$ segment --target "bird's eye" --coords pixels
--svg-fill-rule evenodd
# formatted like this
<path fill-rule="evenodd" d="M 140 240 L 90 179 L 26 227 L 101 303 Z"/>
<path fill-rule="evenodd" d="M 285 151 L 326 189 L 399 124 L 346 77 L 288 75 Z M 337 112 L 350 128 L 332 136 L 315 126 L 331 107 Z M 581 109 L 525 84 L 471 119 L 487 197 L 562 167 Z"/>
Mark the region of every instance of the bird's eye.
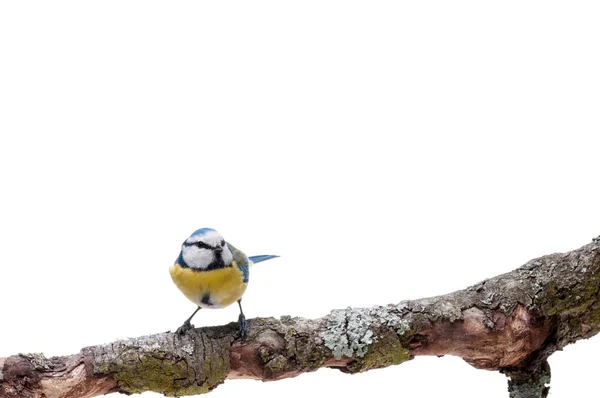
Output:
<path fill-rule="evenodd" d="M 221 246 L 225 246 L 225 242 L 223 239 L 221 242 Z"/>
<path fill-rule="evenodd" d="M 196 246 L 199 248 L 208 249 L 212 248 L 211 247 L 205 243 L 201 241 L 197 241 L 199 242 L 196 242 Z"/>

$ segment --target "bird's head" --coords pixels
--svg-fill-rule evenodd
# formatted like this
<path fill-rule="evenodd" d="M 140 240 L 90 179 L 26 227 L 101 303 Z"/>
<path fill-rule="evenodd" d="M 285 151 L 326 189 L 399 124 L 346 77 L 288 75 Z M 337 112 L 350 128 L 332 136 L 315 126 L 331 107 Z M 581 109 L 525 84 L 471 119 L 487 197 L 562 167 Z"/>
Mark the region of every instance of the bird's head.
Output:
<path fill-rule="evenodd" d="M 233 260 L 233 256 L 227 244 L 218 232 L 209 228 L 203 228 L 196 231 L 183 243 L 179 261 L 181 265 L 197 269 L 204 269 L 219 268 L 230 265 Z"/>

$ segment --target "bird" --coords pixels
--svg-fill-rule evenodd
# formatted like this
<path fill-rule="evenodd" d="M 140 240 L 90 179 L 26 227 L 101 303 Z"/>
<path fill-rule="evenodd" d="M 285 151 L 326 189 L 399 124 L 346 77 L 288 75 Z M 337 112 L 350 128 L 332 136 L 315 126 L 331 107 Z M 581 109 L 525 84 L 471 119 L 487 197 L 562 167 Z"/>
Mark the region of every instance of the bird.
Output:
<path fill-rule="evenodd" d="M 183 335 L 195 327 L 191 323 L 192 319 L 201 308 L 216 309 L 224 308 L 237 301 L 240 313 L 238 319 L 240 336 L 244 338 L 247 333 L 247 325 L 245 316 L 242 309 L 241 301 L 249 280 L 249 268 L 253 264 L 279 257 L 275 255 L 261 255 L 249 257 L 229 243 L 225 241 L 220 233 L 211 228 L 201 228 L 192 233 L 182 244 L 180 253 L 175 262 L 170 268 L 170 274 L 174 283 L 185 296 L 198 306 L 189 318 L 185 320 L 182 326 L 177 329 L 176 334 Z"/>

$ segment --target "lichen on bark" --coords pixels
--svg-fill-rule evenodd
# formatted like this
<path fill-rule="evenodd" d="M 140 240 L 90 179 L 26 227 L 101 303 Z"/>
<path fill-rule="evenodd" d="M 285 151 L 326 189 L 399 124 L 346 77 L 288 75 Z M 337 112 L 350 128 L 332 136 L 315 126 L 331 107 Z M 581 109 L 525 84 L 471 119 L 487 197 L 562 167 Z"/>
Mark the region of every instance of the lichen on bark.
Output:
<path fill-rule="evenodd" d="M 101 375 L 110 375 L 117 381 L 119 390 L 126 393 L 139 393 L 147 391 L 154 391 L 169 396 L 193 395 L 208 392 L 224 381 L 230 371 L 229 354 L 232 336 L 219 336 L 209 329 L 200 331 L 194 330 L 183 336 L 169 333 L 117 341 L 113 343 L 84 349 L 84 353 L 94 357 L 94 373 Z"/>
<path fill-rule="evenodd" d="M 588 338 L 600 332 L 600 238 L 570 253 L 548 255 L 530 261 L 514 271 L 485 280 L 463 290 L 445 295 L 406 301 L 393 305 L 335 310 L 325 317 L 314 320 L 285 316 L 280 319 L 264 318 L 248 320 L 249 333 L 245 339 L 239 339 L 237 324 L 191 330 L 182 337 L 168 332 L 86 348 L 72 356 L 45 358 L 42 354 L 18 355 L 0 359 L 0 398 L 87 398 L 116 391 L 128 394 L 153 391 L 170 396 L 194 395 L 210 391 L 226 379 L 245 378 L 276 380 L 327 367 L 354 373 L 401 363 L 419 355 L 456 355 L 479 369 L 498 370 L 508 375 L 511 398 L 540 398 L 548 394 L 549 371 L 546 360 L 555 351 L 580 339 Z"/>
<path fill-rule="evenodd" d="M 352 373 L 398 364 L 410 359 L 409 350 L 404 346 L 410 339 L 412 332 L 410 328 L 410 322 L 402 316 L 403 306 L 389 305 L 370 308 L 347 308 L 343 310 L 334 310 L 329 314 L 326 328 L 321 335 L 325 346 L 331 350 L 333 356 L 339 361 L 343 357 L 352 358 L 352 362 L 342 370 Z"/>

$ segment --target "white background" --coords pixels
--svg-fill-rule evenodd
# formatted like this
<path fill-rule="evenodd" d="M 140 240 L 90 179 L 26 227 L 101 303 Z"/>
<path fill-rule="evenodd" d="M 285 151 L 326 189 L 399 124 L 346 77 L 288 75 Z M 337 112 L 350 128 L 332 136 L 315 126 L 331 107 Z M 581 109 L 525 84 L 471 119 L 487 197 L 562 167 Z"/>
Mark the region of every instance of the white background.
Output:
<path fill-rule="evenodd" d="M 174 329 L 195 309 L 172 284 L 167 270 L 177 256 L 181 242 L 198 227 L 213 227 L 248 254 L 278 253 L 282 257 L 253 268 L 244 304 L 247 316 L 324 316 L 330 309 L 381 304 L 446 293 L 513 269 L 535 256 L 578 248 L 600 233 L 599 111 L 600 107 L 600 6 L 595 2 L 302 1 L 290 2 L 101 1 L 5 2 L 0 3 L 0 292 L 1 314 L 0 357 L 26 351 L 57 355 L 74 353 L 85 346 Z M 413 396 L 507 397 L 505 376 L 472 368 L 458 358 L 420 357 L 403 365 L 353 376 L 327 369 L 280 382 L 228 381 L 210 396 L 363 396 L 370 394 Z M 577 343 L 552 357 L 552 398 L 595 395 L 600 338 Z M 218 311 L 202 311 L 195 319 L 196 326 L 222 324 L 238 319 L 236 306 Z"/>

